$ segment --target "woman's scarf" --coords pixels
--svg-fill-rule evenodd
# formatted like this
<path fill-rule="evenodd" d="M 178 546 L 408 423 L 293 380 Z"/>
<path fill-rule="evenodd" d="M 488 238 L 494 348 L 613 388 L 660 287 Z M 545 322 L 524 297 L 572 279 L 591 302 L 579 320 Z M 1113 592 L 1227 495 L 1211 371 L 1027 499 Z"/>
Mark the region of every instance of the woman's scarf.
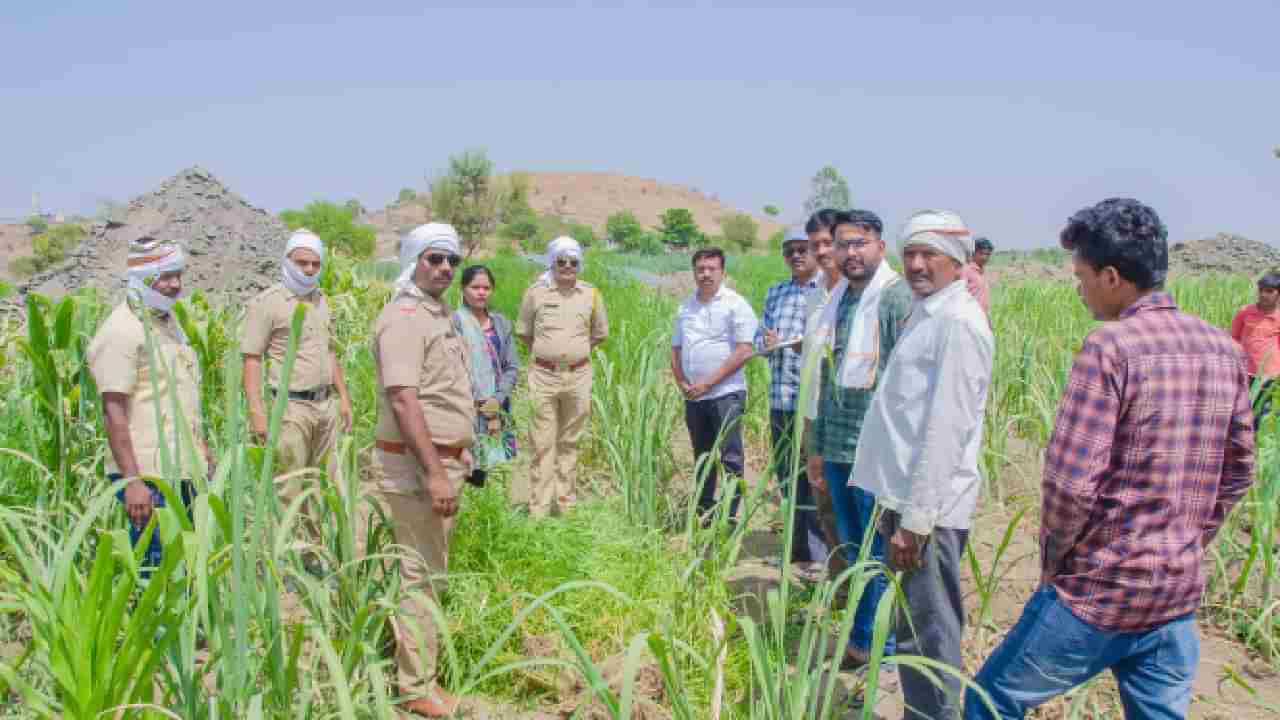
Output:
<path fill-rule="evenodd" d="M 473 384 L 473 396 L 477 401 L 491 398 L 496 395 L 497 381 L 495 354 L 482 326 L 470 308 L 464 306 L 453 313 L 455 321 L 467 343 Z"/>

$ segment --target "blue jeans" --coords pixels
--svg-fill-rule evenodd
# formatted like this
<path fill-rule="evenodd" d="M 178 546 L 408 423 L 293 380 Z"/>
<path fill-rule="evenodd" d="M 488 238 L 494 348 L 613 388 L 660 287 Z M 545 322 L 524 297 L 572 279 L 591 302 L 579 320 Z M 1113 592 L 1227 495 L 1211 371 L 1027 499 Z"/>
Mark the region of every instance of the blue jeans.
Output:
<path fill-rule="evenodd" d="M 824 462 L 823 470 L 835 513 L 837 535 L 849 563 L 858 561 L 864 538 L 870 530 L 871 544 L 866 559 L 884 562 L 886 555 L 884 538 L 871 525 L 875 513 L 876 497 L 862 489 L 847 485 L 853 466 L 847 463 Z M 851 634 L 851 642 L 857 650 L 866 651 L 871 647 L 876 610 L 889 585 L 888 576 L 879 571 L 868 583 L 859 601 Z M 884 655 L 892 655 L 896 647 L 896 637 L 891 633 L 885 642 Z"/>
<path fill-rule="evenodd" d="M 147 548 L 144 552 L 141 564 L 143 568 L 141 572 L 143 578 L 150 577 L 153 568 L 158 568 L 162 561 L 162 545 L 158 524 L 152 534 Z M 192 517 L 191 504 L 195 497 L 194 484 L 188 480 L 182 480 L 179 488 L 183 502 L 188 508 L 188 520 Z M 153 507 L 157 509 L 167 506 L 166 498 L 153 483 L 146 482 L 151 494 Z M 136 547 L 146 526 L 139 527 L 130 520 L 128 527 L 131 545 Z M 124 505 L 124 487 L 116 492 L 117 501 Z M 112 482 L 119 481 L 123 476 L 117 473 L 110 473 L 107 478 Z"/>
<path fill-rule="evenodd" d="M 1018 623 L 985 663 L 975 680 L 990 696 L 1001 718 L 1023 718 L 1026 712 L 1110 669 L 1117 682 L 1127 720 L 1180 720 L 1185 717 L 1191 699 L 1192 683 L 1199 662 L 1200 642 L 1193 613 L 1144 632 L 1106 632 L 1079 619 L 1062 603 L 1051 584 L 1041 587 L 1028 602 Z M 973 690 L 966 693 L 965 720 L 993 718 L 989 708 Z"/>

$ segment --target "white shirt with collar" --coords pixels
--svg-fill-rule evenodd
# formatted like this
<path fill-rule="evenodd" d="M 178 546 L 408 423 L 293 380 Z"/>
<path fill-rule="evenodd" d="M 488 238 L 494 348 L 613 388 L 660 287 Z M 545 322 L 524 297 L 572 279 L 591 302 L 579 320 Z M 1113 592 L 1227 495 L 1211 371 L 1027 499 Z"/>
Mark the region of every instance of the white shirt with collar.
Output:
<path fill-rule="evenodd" d="M 740 343 L 752 344 L 757 330 L 758 322 L 754 312 L 745 299 L 733 290 L 722 286 L 708 303 L 701 302 L 695 293 L 682 303 L 675 318 L 671 346 L 681 348 L 681 366 L 686 379 L 692 383 L 701 382 L 717 371 Z M 714 399 L 734 392 L 747 390 L 743 368 L 739 369 L 711 388 L 700 400 Z"/>
<path fill-rule="evenodd" d="M 936 527 L 969 529 L 981 486 L 978 463 L 983 433 L 983 423 L 994 359 L 994 340 L 984 313 L 961 278 L 927 298 L 917 298 L 864 420 L 850 483 L 875 495 L 882 505 L 900 514 L 902 528 L 926 536 Z"/>

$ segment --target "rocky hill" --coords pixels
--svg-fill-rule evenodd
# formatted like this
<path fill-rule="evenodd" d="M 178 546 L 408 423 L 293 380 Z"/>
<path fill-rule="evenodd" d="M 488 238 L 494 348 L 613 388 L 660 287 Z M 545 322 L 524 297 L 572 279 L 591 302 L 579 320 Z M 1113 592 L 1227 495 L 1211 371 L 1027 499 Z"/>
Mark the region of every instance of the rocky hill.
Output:
<path fill-rule="evenodd" d="M 164 181 L 158 188 L 131 201 L 122 216 L 110 222 L 95 222 L 83 243 L 70 253 L 66 261 L 19 286 L 20 292 L 34 291 L 55 297 L 85 286 L 103 288 L 114 298 L 122 292 L 129 242 L 146 233 L 160 239 L 180 242 L 188 255 L 188 268 L 184 275 L 184 286 L 189 290 L 226 291 L 239 298 L 246 298 L 276 281 L 287 232 L 281 221 L 232 192 L 202 167 L 191 167 Z"/>

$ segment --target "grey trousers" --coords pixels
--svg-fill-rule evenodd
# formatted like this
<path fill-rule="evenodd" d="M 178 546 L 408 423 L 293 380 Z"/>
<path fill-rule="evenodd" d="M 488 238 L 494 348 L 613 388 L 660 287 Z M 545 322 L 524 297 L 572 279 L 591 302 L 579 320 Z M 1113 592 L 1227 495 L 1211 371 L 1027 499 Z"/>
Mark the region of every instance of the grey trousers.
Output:
<path fill-rule="evenodd" d="M 899 607 L 896 619 L 897 655 L 918 655 L 945 663 L 959 670 L 963 669 L 961 644 L 964 622 L 964 611 L 961 588 L 961 563 L 969 530 L 935 528 L 926 546 L 923 568 L 903 574 L 901 581 L 906 605 Z M 963 706 L 963 693 L 960 678 L 949 673 L 934 672 L 942 682 L 940 686 L 925 675 L 903 664 L 899 666 L 905 704 L 904 717 L 908 720 L 958 720 Z"/>

